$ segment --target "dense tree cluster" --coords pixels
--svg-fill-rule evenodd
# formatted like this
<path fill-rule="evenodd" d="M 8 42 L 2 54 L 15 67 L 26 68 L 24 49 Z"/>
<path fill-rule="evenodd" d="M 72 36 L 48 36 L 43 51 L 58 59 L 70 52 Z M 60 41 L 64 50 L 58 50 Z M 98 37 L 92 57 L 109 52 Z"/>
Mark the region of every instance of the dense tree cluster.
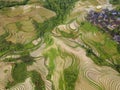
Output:
<path fill-rule="evenodd" d="M 35 62 L 33 57 L 30 56 L 29 52 L 25 51 L 27 52 L 24 52 L 22 53 L 20 58 L 18 59 L 23 60 L 21 61 L 27 64 L 25 65 L 32 65 L 33 63 L 34 62 Z"/>
<path fill-rule="evenodd" d="M 7 1 L 3 0 L 5 1 L 0 1 L 0 9 L 6 7 L 10 7 L 18 5 L 24 5 L 30 0 L 17 1 Z"/>
<path fill-rule="evenodd" d="M 35 24 L 36 28 L 38 28 L 39 34 L 39 36 L 43 36 L 46 32 L 51 32 L 49 31 L 53 30 L 54 27 L 61 23 L 63 23 L 67 16 L 70 12 L 70 11 L 74 6 L 75 2 L 79 0 L 46 0 L 44 3 L 44 7 L 46 7 L 46 8 L 51 10 L 54 11 L 55 11 L 56 15 L 56 17 L 54 17 L 48 20 L 43 23 L 32 22 Z"/>
<path fill-rule="evenodd" d="M 54 11 L 55 11 L 58 17 L 59 18 L 63 20 L 66 16 L 66 13 L 67 15 L 74 6 L 74 3 L 79 0 L 46 0 L 46 2 L 45 7 Z"/>
<path fill-rule="evenodd" d="M 27 72 L 27 67 L 26 63 L 20 62 L 22 63 L 15 63 L 15 64 L 12 70 L 12 76 L 13 80 L 11 83 L 10 80 L 7 84 L 6 89 L 8 89 L 17 84 L 18 83 L 24 82 L 26 79 L 26 78 L 31 77 L 32 80 L 35 86 L 35 88 L 33 89 L 38 90 L 45 90 L 45 84 L 43 80 L 42 79 L 41 75 L 36 71 L 34 71 L 34 70 L 29 72 L 28 70 Z"/>
<path fill-rule="evenodd" d="M 110 0 L 110 3 L 115 4 L 120 4 L 120 0 Z"/>
<path fill-rule="evenodd" d="M 0 36 L 0 56 L 1 56 L 8 52 L 20 51 L 25 49 L 23 44 L 17 43 L 15 44 L 9 41 L 5 41 L 7 40 L 5 38 L 10 34 L 7 33 L 5 34 Z"/>
<path fill-rule="evenodd" d="M 78 69 L 77 64 L 74 66 L 70 66 L 70 67 L 65 69 L 64 71 L 64 75 L 65 85 L 65 90 L 75 90 L 75 83 L 78 77 L 78 73 L 79 73 Z"/>
<path fill-rule="evenodd" d="M 35 90 L 45 90 L 45 84 L 43 80 L 42 79 L 41 75 L 36 71 L 32 71 L 30 72 L 31 74 L 32 80 L 35 85 Z"/>

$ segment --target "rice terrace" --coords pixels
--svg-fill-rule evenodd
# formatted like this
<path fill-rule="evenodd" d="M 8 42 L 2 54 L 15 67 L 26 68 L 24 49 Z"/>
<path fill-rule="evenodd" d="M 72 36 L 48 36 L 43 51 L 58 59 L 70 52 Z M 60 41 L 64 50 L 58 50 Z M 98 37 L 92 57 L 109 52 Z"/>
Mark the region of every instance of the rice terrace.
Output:
<path fill-rule="evenodd" d="M 120 90 L 120 0 L 0 0 L 0 90 Z"/>

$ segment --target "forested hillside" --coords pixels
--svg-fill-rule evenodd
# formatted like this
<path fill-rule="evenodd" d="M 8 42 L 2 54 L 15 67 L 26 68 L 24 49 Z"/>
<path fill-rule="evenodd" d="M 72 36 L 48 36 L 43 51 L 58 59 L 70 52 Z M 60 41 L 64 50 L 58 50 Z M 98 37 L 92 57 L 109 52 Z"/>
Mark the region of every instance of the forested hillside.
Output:
<path fill-rule="evenodd" d="M 120 0 L 111 0 L 109 1 L 113 4 L 120 4 Z"/>
<path fill-rule="evenodd" d="M 6 7 L 10 7 L 18 5 L 24 5 L 30 0 L 25 0 L 19 1 L 15 0 L 17 1 L 7 1 L 1 0 L 3 1 L 0 0 L 0 9 Z"/>

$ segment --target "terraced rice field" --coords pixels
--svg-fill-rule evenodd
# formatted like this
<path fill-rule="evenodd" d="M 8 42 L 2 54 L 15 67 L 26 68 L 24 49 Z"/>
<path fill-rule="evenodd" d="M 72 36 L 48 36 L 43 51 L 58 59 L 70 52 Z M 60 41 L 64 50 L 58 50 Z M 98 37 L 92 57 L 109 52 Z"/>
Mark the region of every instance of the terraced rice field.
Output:
<path fill-rule="evenodd" d="M 15 7 L 7 8 L 0 10 L 0 16 L 1 18 L 0 25 L 1 23 L 0 28 L 1 28 L 0 31 L 1 32 L 0 35 L 4 34 L 5 32 L 9 33 L 9 36 L 5 39 L 8 41 L 10 41 L 14 43 L 27 43 L 31 41 L 31 39 L 37 38 L 35 37 L 36 35 L 36 31 L 34 25 L 32 21 L 34 20 L 38 22 L 39 23 L 41 23 L 50 18 L 55 16 L 55 13 L 49 10 L 44 8 L 39 5 L 34 4 L 34 5 L 17 6 Z"/>
<path fill-rule="evenodd" d="M 9 89 L 6 90 L 28 90 L 26 89 L 30 90 L 34 90 L 34 86 L 31 80 L 31 78 L 27 78 L 24 83 L 21 83 Z"/>

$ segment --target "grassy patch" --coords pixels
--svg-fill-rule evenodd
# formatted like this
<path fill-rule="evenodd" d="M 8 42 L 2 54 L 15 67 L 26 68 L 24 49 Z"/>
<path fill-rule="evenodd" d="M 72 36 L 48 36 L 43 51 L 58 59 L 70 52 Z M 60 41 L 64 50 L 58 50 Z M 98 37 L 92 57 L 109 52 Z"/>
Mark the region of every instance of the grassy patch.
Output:
<path fill-rule="evenodd" d="M 59 31 L 63 37 L 69 38 L 73 38 L 77 36 L 73 33 L 75 32 L 72 32 L 68 33 L 63 31 Z"/>
<path fill-rule="evenodd" d="M 61 76 L 59 80 L 59 88 L 62 90 L 64 90 L 65 87 L 64 82 L 65 84 L 64 79 L 62 76 Z"/>
<path fill-rule="evenodd" d="M 33 56 L 32 58 L 28 52 L 25 53 L 23 53 L 21 57 L 19 59 L 27 65 L 32 65 L 33 63 L 34 61 L 35 63 Z"/>
<path fill-rule="evenodd" d="M 114 4 L 117 5 L 115 4 L 120 4 L 120 0 L 110 0 L 110 3 Z"/>
<path fill-rule="evenodd" d="M 35 47 L 32 42 L 25 44 L 24 47 L 26 50 L 29 49 L 31 49 Z"/>
<path fill-rule="evenodd" d="M 9 59 L 5 59 L 4 62 L 16 62 L 18 60 L 11 58 L 7 58 Z"/>
<path fill-rule="evenodd" d="M 93 53 L 92 49 L 86 49 L 86 55 L 92 59 L 97 65 L 104 66 L 109 66 L 112 65 L 103 59 L 104 58 L 99 57 Z"/>
<path fill-rule="evenodd" d="M 46 43 L 46 47 L 47 47 L 51 46 L 54 42 L 52 37 L 50 35 L 52 34 L 46 33 L 44 37 L 44 42 Z"/>
<path fill-rule="evenodd" d="M 6 7 L 10 7 L 19 5 L 23 5 L 28 4 L 26 3 L 30 0 L 26 0 L 16 1 L 18 0 L 14 1 L 7 1 L 1 0 L 0 3 L 0 9 Z"/>
<path fill-rule="evenodd" d="M 99 31 L 99 29 L 90 23 L 86 21 L 87 22 L 81 22 L 81 24 L 80 29 L 81 27 L 84 31 L 85 32 L 90 32 L 94 33 Z"/>
<path fill-rule="evenodd" d="M 55 48 L 51 48 L 48 52 L 43 55 L 47 58 L 49 58 L 49 66 L 48 64 L 49 73 L 48 77 L 51 78 L 51 76 L 53 73 L 55 66 L 55 60 L 58 55 L 58 52 Z"/>
<path fill-rule="evenodd" d="M 26 79 L 27 75 L 27 71 L 26 64 L 24 63 L 19 63 L 15 64 L 15 66 L 13 68 L 12 72 L 12 76 L 15 82 L 19 83 L 24 81 Z"/>
<path fill-rule="evenodd" d="M 28 75 L 26 65 L 25 63 L 16 63 L 13 68 L 12 71 L 12 76 L 14 80 L 13 82 L 8 82 L 6 88 L 9 88 L 13 86 L 18 83 L 24 82 L 27 77 L 27 73 Z"/>
<path fill-rule="evenodd" d="M 35 90 L 45 90 L 45 84 L 41 77 L 41 76 L 38 72 L 34 71 L 31 71 L 30 74 L 32 78 L 32 80 L 35 85 Z"/>
<path fill-rule="evenodd" d="M 6 34 L 0 36 L 0 56 L 1 56 L 7 53 L 8 52 L 12 51 L 14 48 L 16 50 L 17 49 L 17 45 L 15 48 L 14 45 L 14 44 L 10 42 L 6 41 L 6 39 L 5 39 L 8 35 L 8 33 L 4 33 Z"/>
<path fill-rule="evenodd" d="M 15 66 L 13 68 L 12 72 L 12 76 L 14 80 L 13 82 L 8 82 L 6 88 L 7 89 L 17 84 L 18 83 L 24 82 L 27 77 L 31 77 L 32 78 L 32 82 L 33 82 L 35 86 L 35 90 L 45 90 L 45 84 L 41 77 L 39 73 L 35 71 L 32 71 L 28 72 L 26 66 L 26 64 L 24 63 L 19 63 L 15 64 Z"/>
<path fill-rule="evenodd" d="M 74 64 L 64 70 L 64 76 L 65 86 L 65 90 L 75 90 L 75 83 L 78 77 L 79 69 L 77 63 Z"/>

